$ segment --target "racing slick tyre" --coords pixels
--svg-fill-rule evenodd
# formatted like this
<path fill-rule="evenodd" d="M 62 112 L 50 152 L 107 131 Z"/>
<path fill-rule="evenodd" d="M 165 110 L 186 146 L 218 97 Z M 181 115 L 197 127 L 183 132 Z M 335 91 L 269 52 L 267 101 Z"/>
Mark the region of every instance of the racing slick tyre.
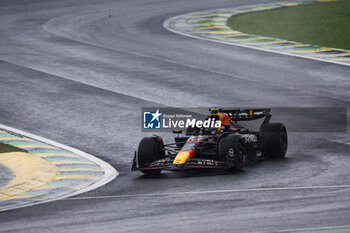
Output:
<path fill-rule="evenodd" d="M 222 137 L 219 142 L 218 147 L 218 152 L 219 160 L 228 162 L 227 163 L 227 165 L 228 169 L 241 170 L 245 168 L 247 161 L 247 157 L 246 152 L 242 138 L 238 135 L 234 135 L 230 134 L 229 135 Z"/>
<path fill-rule="evenodd" d="M 141 140 L 139 144 L 137 156 L 138 162 L 139 167 L 143 173 L 148 174 L 159 174 L 161 171 L 161 169 L 153 170 L 142 170 L 142 168 L 146 166 L 150 163 L 156 160 L 158 160 L 164 157 L 164 144 L 162 138 L 158 137 L 146 137 Z"/>
<path fill-rule="evenodd" d="M 261 126 L 260 131 L 260 140 L 261 154 L 266 158 L 284 158 L 287 151 L 288 143 L 287 131 L 285 126 L 281 123 L 268 123 L 270 124 L 265 124 Z"/>

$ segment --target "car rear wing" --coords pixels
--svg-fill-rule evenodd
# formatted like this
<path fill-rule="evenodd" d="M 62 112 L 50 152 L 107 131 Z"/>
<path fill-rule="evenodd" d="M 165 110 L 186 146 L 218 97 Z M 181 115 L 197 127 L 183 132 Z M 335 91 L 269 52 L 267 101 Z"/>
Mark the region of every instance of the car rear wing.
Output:
<path fill-rule="evenodd" d="M 247 121 L 260 119 L 265 117 L 263 124 L 269 122 L 271 118 L 271 114 L 270 113 L 271 109 L 221 109 L 220 112 L 227 114 L 232 120 L 236 122 L 239 121 Z"/>

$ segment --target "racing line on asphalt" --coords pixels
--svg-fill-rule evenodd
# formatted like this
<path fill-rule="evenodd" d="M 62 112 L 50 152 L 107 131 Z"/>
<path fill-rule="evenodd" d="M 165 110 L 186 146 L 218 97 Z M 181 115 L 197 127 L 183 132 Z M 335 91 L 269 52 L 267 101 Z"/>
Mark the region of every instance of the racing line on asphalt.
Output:
<path fill-rule="evenodd" d="M 277 191 L 308 190 L 335 189 L 343 189 L 350 188 L 350 184 L 348 185 L 331 185 L 317 186 L 313 186 L 287 187 L 283 187 L 261 188 L 242 189 L 222 190 L 218 190 L 196 191 L 184 192 L 162 193 L 149 194 L 135 195 L 118 195 L 102 196 L 80 197 L 73 197 L 65 199 L 61 199 L 64 201 L 65 200 L 78 200 L 101 199 L 118 198 L 139 197 L 149 197 L 158 196 L 179 195 L 183 195 L 206 194 L 228 193 L 245 192 L 254 192 Z"/>

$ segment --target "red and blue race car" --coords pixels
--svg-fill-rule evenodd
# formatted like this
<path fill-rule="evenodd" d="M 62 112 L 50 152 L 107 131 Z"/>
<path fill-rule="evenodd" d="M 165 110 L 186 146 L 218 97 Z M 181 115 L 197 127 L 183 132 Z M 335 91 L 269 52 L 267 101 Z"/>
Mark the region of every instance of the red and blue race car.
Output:
<path fill-rule="evenodd" d="M 266 158 L 284 158 L 287 152 L 288 140 L 286 127 L 281 123 L 270 123 L 271 118 L 270 109 L 243 109 L 245 110 L 233 109 L 226 110 L 220 109 L 210 109 L 211 113 L 208 117 L 222 122 L 221 126 L 217 128 L 193 127 L 187 128 L 185 136 L 180 136 L 181 130 L 174 130 L 178 135 L 175 139 L 175 143 L 164 144 L 163 139 L 158 136 L 146 137 L 141 140 L 133 158 L 132 167 L 132 171 L 140 171 L 146 174 L 158 174 L 163 170 L 170 170 L 174 171 L 188 169 L 198 169 L 202 168 L 221 169 L 231 169 L 242 170 L 248 164 Z M 251 131 L 237 122 L 264 119 L 261 125 L 259 131 Z"/>

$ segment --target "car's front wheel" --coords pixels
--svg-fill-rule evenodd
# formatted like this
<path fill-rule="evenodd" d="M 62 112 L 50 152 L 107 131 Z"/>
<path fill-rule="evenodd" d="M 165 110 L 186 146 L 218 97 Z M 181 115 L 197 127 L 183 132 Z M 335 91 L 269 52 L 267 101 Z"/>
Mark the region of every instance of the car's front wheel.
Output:
<path fill-rule="evenodd" d="M 146 174 L 158 174 L 162 171 L 160 169 L 152 170 L 154 169 L 146 170 L 141 169 L 144 168 L 150 163 L 156 160 L 162 159 L 164 156 L 164 146 L 162 138 L 158 137 L 145 137 L 140 141 L 137 154 L 138 165 L 141 171 L 142 172 Z"/>

